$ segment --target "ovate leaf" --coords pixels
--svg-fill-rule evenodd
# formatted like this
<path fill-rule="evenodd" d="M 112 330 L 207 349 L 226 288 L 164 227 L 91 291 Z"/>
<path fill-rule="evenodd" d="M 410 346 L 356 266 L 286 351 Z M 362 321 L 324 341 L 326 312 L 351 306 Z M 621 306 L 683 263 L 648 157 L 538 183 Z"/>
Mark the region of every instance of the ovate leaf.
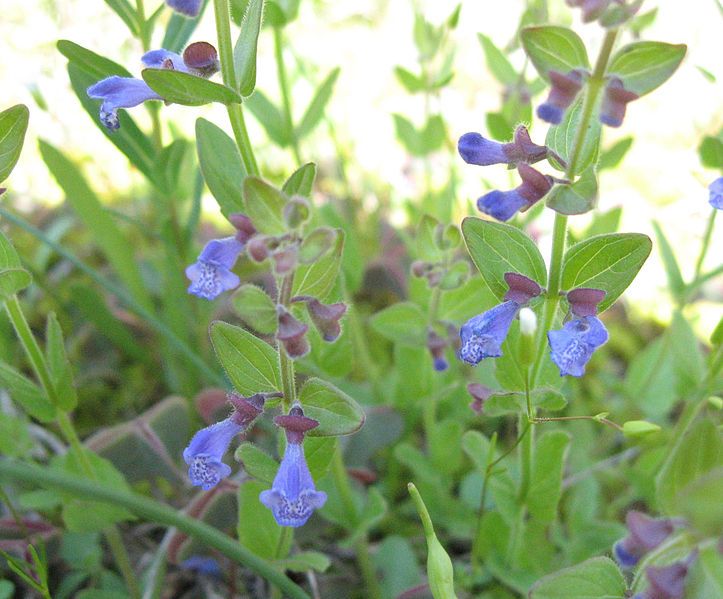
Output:
<path fill-rule="evenodd" d="M 618 76 L 623 82 L 625 88 L 641 96 L 653 91 L 671 77 L 684 58 L 687 48 L 684 44 L 674 45 L 661 42 L 643 41 L 630 44 L 622 48 L 614 55 L 608 68 L 608 73 Z"/>
<path fill-rule="evenodd" d="M 330 383 L 317 378 L 309 378 L 301 389 L 299 400 L 304 408 L 305 415 L 318 421 L 320 425 L 307 433 L 311 436 L 335 436 L 352 434 L 361 428 L 365 419 L 364 411 L 351 397 Z"/>
<path fill-rule="evenodd" d="M 142 77 L 149 86 L 166 101 L 188 106 L 199 106 L 214 102 L 225 104 L 239 103 L 243 100 L 236 91 L 224 85 L 207 80 L 202 77 L 170 69 L 163 69 L 147 68 L 142 71 Z"/>
<path fill-rule="evenodd" d="M 597 557 L 576 565 L 545 576 L 532 587 L 529 594 L 530 599 L 625 599 L 627 587 L 624 577 L 615 563 L 607 557 Z"/>
<path fill-rule="evenodd" d="M 554 70 L 565 73 L 577 68 L 589 68 L 589 61 L 583 41 L 574 31 L 563 27 L 546 25 L 526 28 L 522 30 L 520 34 L 522 43 L 526 53 L 542 78 L 549 81 L 549 71 Z"/>
<path fill-rule="evenodd" d="M 23 146 L 24 139 L 28 124 L 29 118 L 29 109 L 24 105 L 20 104 L 0 112 L 0 184 L 8 177 L 18 160 Z"/>
<path fill-rule="evenodd" d="M 253 93 L 256 83 L 256 64 L 258 39 L 260 31 L 264 4 L 263 0 L 249 0 L 242 22 L 240 33 L 235 45 L 233 54 L 235 70 L 239 80 L 239 88 L 242 96 L 247 97 Z"/>

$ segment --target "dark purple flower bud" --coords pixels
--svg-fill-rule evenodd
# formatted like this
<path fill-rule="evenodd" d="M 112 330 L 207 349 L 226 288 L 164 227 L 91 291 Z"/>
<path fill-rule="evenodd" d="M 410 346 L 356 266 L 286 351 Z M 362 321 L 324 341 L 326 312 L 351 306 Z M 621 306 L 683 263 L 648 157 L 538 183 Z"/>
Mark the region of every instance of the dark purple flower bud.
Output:
<path fill-rule="evenodd" d="M 470 408 L 478 414 L 482 413 L 485 401 L 493 394 L 493 390 L 479 383 L 471 383 L 467 385 L 467 391 L 474 400 L 469 404 Z"/>
<path fill-rule="evenodd" d="M 339 336 L 341 332 L 340 320 L 347 311 L 347 305 L 342 302 L 331 304 L 324 304 L 315 298 L 308 296 L 298 296 L 293 298 L 291 302 L 305 302 L 308 313 L 314 325 L 326 342 L 334 342 Z"/>
<path fill-rule="evenodd" d="M 502 144 L 485 138 L 478 133 L 470 132 L 461 136 L 458 142 L 458 151 L 460 155 L 466 163 L 482 166 L 487 166 L 495 164 L 508 164 L 512 162 L 505 149 L 506 144 Z"/>
<path fill-rule="evenodd" d="M 288 356 L 293 359 L 302 357 L 310 351 L 310 347 L 306 337 L 308 326 L 297 319 L 281 305 L 277 306 L 278 324 L 278 328 L 276 336 L 277 340 L 281 342 Z"/>
<path fill-rule="evenodd" d="M 250 218 L 244 214 L 240 213 L 233 213 L 229 215 L 229 220 L 233 226 L 237 229 L 236 238 L 241 244 L 246 244 L 257 232 Z"/>
<path fill-rule="evenodd" d="M 444 351 L 448 345 L 447 340 L 438 335 L 433 329 L 429 329 L 427 335 L 427 347 L 433 359 L 434 369 L 439 372 L 447 369 L 449 365 L 444 355 Z"/>
<path fill-rule="evenodd" d="M 551 357 L 553 361 L 559 368 L 561 376 L 570 375 L 579 377 L 584 374 L 586 365 L 596 348 L 607 342 L 608 338 L 608 333 L 601 321 L 593 315 L 566 322 L 561 330 L 548 331 L 548 339 L 551 351 Z"/>
<path fill-rule="evenodd" d="M 659 546 L 675 529 L 675 521 L 664 518 L 654 519 L 639 511 L 631 510 L 626 514 L 626 523 L 629 533 L 626 537 L 617 542 L 613 547 L 614 557 L 623 568 L 633 568 L 645 554 Z"/>
<path fill-rule="evenodd" d="M 519 308 L 518 304 L 513 301 L 507 301 L 494 307 L 489 310 L 470 319 L 462 326 L 460 332 L 461 345 L 458 356 L 464 361 L 472 365 L 478 364 L 483 358 L 492 357 L 498 357 L 502 355 L 501 346 L 507 335 L 510 326 Z"/>
<path fill-rule="evenodd" d="M 225 291 L 237 287 L 240 282 L 239 276 L 230 271 L 244 247 L 234 236 L 220 239 L 214 239 L 207 243 L 195 263 L 186 268 L 185 274 L 191 282 L 188 288 L 188 292 L 204 299 L 212 300 Z"/>
<path fill-rule="evenodd" d="M 572 7 L 581 7 L 582 11 L 582 20 L 586 23 L 596 20 L 604 11 L 610 3 L 610 0 L 566 0 L 567 4 Z"/>
<path fill-rule="evenodd" d="M 202 4 L 202 0 L 166 0 L 166 4 L 175 11 L 187 17 L 197 17 L 200 11 Z"/>
<path fill-rule="evenodd" d="M 8 190 L 5 188 L 0 188 L 0 196 L 6 192 Z"/>
<path fill-rule="evenodd" d="M 288 245 L 284 247 L 276 250 L 271 255 L 274 265 L 274 272 L 280 276 L 284 276 L 292 272 L 296 267 L 298 263 L 298 245 Z"/>
<path fill-rule="evenodd" d="M 120 126 L 117 110 L 121 108 L 128 109 L 149 100 L 161 100 L 162 98 L 157 94 L 142 80 L 129 77 L 111 76 L 98 82 L 87 89 L 87 93 L 90 98 L 103 100 L 99 112 L 100 119 L 107 129 L 111 131 L 117 130 Z"/>
<path fill-rule="evenodd" d="M 716 209 L 723 210 L 723 177 L 720 177 L 710 184 L 709 189 L 709 204 Z"/>
<path fill-rule="evenodd" d="M 685 583 L 689 568 L 692 559 L 690 558 L 683 561 L 675 562 L 667 566 L 660 567 L 652 566 L 648 566 L 645 571 L 649 585 L 642 595 L 642 599 L 683 599 L 685 596 Z M 695 553 L 691 556 L 694 560 Z"/>
<path fill-rule="evenodd" d="M 286 449 L 281 464 L 272 484 L 272 489 L 261 492 L 260 501 L 271 510 L 277 523 L 281 526 L 300 527 L 306 523 L 315 509 L 321 508 L 325 504 L 327 497 L 324 492 L 317 491 L 306 461 L 302 444 L 305 432 L 317 426 L 318 422 L 304 416 L 300 406 L 296 404 L 286 416 L 280 416 L 275 419 L 275 423 L 286 430 L 287 440 Z"/>
<path fill-rule="evenodd" d="M 247 429 L 259 415 L 263 412 L 266 399 L 283 397 L 283 394 L 278 392 L 266 393 L 258 393 L 248 397 L 242 396 L 234 392 L 228 394 L 227 399 L 234 409 L 234 411 L 231 416 L 236 423 Z"/>
<path fill-rule="evenodd" d="M 411 271 L 414 276 L 420 278 L 426 275 L 426 274 L 433 266 L 429 263 L 421 260 L 417 260 L 412 263 L 411 267 Z"/>
<path fill-rule="evenodd" d="M 256 262 L 263 262 L 270 256 L 271 252 L 272 239 L 266 236 L 260 235 L 256 235 L 248 240 L 246 247 L 249 257 Z"/>
<path fill-rule="evenodd" d="M 183 52 L 183 61 L 188 70 L 193 74 L 206 78 L 210 77 L 220 70 L 220 64 L 216 48 L 211 44 L 204 41 L 191 43 Z"/>
<path fill-rule="evenodd" d="M 515 189 L 510 191 L 504 191 L 495 190 L 486 194 L 478 199 L 477 206 L 480 211 L 502 221 L 507 221 L 518 211 L 524 211 L 528 209 L 548 193 L 552 186 L 552 179 L 524 163 L 519 163 L 518 170 L 523 182 Z"/>
<path fill-rule="evenodd" d="M 561 73 L 557 71 L 549 71 L 551 86 L 547 100 L 537 108 L 537 114 L 541 119 L 549 123 L 555 124 L 559 124 L 562 120 L 564 113 L 574 101 L 582 87 L 583 76 L 581 72 L 577 70 L 573 70 L 566 74 Z"/>
<path fill-rule="evenodd" d="M 504 301 L 512 301 L 521 306 L 527 303 L 533 298 L 538 296 L 542 293 L 542 289 L 538 283 L 531 279 L 518 273 L 509 272 L 504 274 L 504 278 L 509 288 L 504 297 Z"/>
<path fill-rule="evenodd" d="M 627 104 L 640 96 L 630 91 L 624 89 L 622 81 L 617 78 L 611 78 L 605 87 L 603 100 L 601 106 L 599 118 L 600 122 L 608 126 L 614 127 L 618 127 L 622 124 L 625 114 Z"/>
<path fill-rule="evenodd" d="M 606 297 L 606 292 L 602 290 L 590 288 L 578 288 L 567 292 L 566 296 L 572 313 L 577 317 L 596 316 L 598 304 Z"/>

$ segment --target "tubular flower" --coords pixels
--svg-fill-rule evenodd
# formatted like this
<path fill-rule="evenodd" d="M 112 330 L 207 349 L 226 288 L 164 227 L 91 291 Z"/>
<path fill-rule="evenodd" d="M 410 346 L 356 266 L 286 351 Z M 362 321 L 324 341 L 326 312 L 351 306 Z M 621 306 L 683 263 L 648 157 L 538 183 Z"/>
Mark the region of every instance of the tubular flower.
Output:
<path fill-rule="evenodd" d="M 175 11 L 187 17 L 195 17 L 199 14 L 202 4 L 202 0 L 166 0 L 166 4 Z"/>
<path fill-rule="evenodd" d="M 710 184 L 709 189 L 709 204 L 714 208 L 719 210 L 723 210 L 723 177 L 720 177 Z"/>
<path fill-rule="evenodd" d="M 608 341 L 608 333 L 601 321 L 596 316 L 585 316 L 565 323 L 562 329 L 548 332 L 548 339 L 551 351 L 551 357 L 553 361 L 559 368 L 561 376 L 570 375 L 579 377 L 584 374 L 586 365 L 595 350 Z"/>
<path fill-rule="evenodd" d="M 184 460 L 189 467 L 189 477 L 193 486 L 201 486 L 203 490 L 209 490 L 231 474 L 231 468 L 221 460 L 234 437 L 247 429 L 262 412 L 266 395 L 259 394 L 246 398 L 233 393 L 228 395 L 229 402 L 233 407 L 233 411 L 229 417 L 197 432 L 191 440 L 183 453 Z"/>
<path fill-rule="evenodd" d="M 501 143 L 484 138 L 481 134 L 474 132 L 467 133 L 461 136 L 458 142 L 458 151 L 463 160 L 469 164 L 484 166 L 488 166 L 496 164 L 516 164 L 520 162 L 532 163 L 537 162 L 545 158 L 548 150 L 546 146 L 541 146 L 533 143 L 525 126 L 521 125 L 515 131 L 513 142 L 507 143 Z"/>
<path fill-rule="evenodd" d="M 626 111 L 626 107 L 628 103 L 638 98 L 638 95 L 625 89 L 621 80 L 614 76 L 606 85 L 600 111 L 599 119 L 601 123 L 611 127 L 618 127 L 622 125 Z"/>
<path fill-rule="evenodd" d="M 643 556 L 660 545 L 675 530 L 675 521 L 665 518 L 652 518 L 639 511 L 631 510 L 626 514 L 626 524 L 629 532 L 628 536 L 616 542 L 613 548 L 613 556 L 623 568 L 633 568 Z"/>
<path fill-rule="evenodd" d="M 303 447 L 303 440 L 306 432 L 318 426 L 318 422 L 303 415 L 303 410 L 299 404 L 294 404 L 288 415 L 276 417 L 275 423 L 286 430 L 287 444 L 281 464 L 272 484 L 272 488 L 260 493 L 260 501 L 271 510 L 275 519 L 280 526 L 299 527 L 306 523 L 315 509 L 319 509 L 325 504 L 327 497 L 326 493 L 317 490 L 306 462 Z"/>
<path fill-rule="evenodd" d="M 191 282 L 188 288 L 188 292 L 204 299 L 212 300 L 225 291 L 238 287 L 240 281 L 239 277 L 231 271 L 238 257 L 244 248 L 244 244 L 239 241 L 235 235 L 227 238 L 210 240 L 200 254 L 196 262 L 187 267 L 185 272 L 187 277 Z"/>
<path fill-rule="evenodd" d="M 582 87 L 582 73 L 576 69 L 566 74 L 561 73 L 557 71 L 549 71 L 551 86 L 547 100 L 537 108 L 537 115 L 543 120 L 552 124 L 559 124 L 562 120 L 564 113 L 574 101 Z"/>
<path fill-rule="evenodd" d="M 550 177 L 541 173 L 525 163 L 519 163 L 518 169 L 522 182 L 516 189 L 509 191 L 503 191 L 495 190 L 488 193 L 478 199 L 477 206 L 480 211 L 502 221 L 507 221 L 518 211 L 525 211 L 546 195 L 552 187 L 552 181 Z"/>

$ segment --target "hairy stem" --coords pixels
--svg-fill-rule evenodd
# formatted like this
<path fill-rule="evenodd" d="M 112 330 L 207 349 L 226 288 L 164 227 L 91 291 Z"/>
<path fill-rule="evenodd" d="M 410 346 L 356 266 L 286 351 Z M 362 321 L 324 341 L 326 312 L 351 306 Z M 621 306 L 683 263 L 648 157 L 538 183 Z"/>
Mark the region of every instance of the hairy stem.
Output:
<path fill-rule="evenodd" d="M 224 85 L 238 91 L 238 83 L 235 71 L 231 37 L 229 4 L 228 0 L 213 0 L 222 76 Z M 258 175 L 259 171 L 246 127 L 242 108 L 240 104 L 232 103 L 227 105 L 228 114 L 235 138 L 238 147 L 246 170 L 249 175 Z"/>

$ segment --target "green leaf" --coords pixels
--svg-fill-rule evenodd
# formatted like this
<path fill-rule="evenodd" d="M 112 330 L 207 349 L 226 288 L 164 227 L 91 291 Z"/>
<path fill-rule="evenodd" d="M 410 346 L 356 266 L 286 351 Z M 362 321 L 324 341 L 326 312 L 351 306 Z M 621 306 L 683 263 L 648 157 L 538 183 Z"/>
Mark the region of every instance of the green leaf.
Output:
<path fill-rule="evenodd" d="M 713 542 L 706 547 L 701 547 L 698 557 L 693 563 L 690 573 L 686 578 L 685 590 L 687 599 L 704 599 L 723 596 L 723 559 Z M 717 495 L 711 495 L 710 500 L 714 501 L 718 499 L 716 508 L 720 509 L 721 504 L 720 499 L 723 489 L 719 489 Z M 715 530 L 711 535 L 715 535 Z"/>
<path fill-rule="evenodd" d="M 236 91 L 224 85 L 207 80 L 202 77 L 183 72 L 170 69 L 163 69 L 147 68 L 142 71 L 142 77 L 147 84 L 166 101 L 188 106 L 199 106 L 214 102 L 225 104 L 241 103 L 242 98 Z"/>
<path fill-rule="evenodd" d="M 291 536 L 287 537 L 285 542 L 281 547 L 283 528 L 277 524 L 271 511 L 262 504 L 259 499 L 259 494 L 268 488 L 268 484 L 257 481 L 249 480 L 239 486 L 238 504 L 239 518 L 237 529 L 239 542 L 263 559 L 275 560 L 286 555 L 290 548 Z"/>
<path fill-rule="evenodd" d="M 138 31 L 138 18 L 136 12 L 127 0 L 105 0 L 105 2 L 121 19 L 127 26 L 134 37 L 137 37 Z"/>
<path fill-rule="evenodd" d="M 94 123 L 111 143 L 115 145 L 154 185 L 163 190 L 163 186 L 158 173 L 157 152 L 152 142 L 138 127 L 125 110 L 119 110 L 120 129 L 111 133 L 99 120 L 99 102 L 88 97 L 86 92 L 87 88 L 105 77 L 116 75 L 123 77 L 132 76 L 124 67 L 110 60 L 67 40 L 60 40 L 57 44 L 58 50 L 69 60 L 68 72 L 72 87 L 79 101 Z"/>
<path fill-rule="evenodd" d="M 283 210 L 287 200 L 286 195 L 265 181 L 257 177 L 250 176 L 243 181 L 243 192 L 245 212 L 251 220 L 258 231 L 272 235 L 279 235 L 285 233 L 287 228 L 283 216 Z"/>
<path fill-rule="evenodd" d="M 257 48 L 263 13 L 264 0 L 249 0 L 241 25 L 240 33 L 235 45 L 233 53 L 235 70 L 239 81 L 239 88 L 242 96 L 246 97 L 252 94 L 256 85 L 256 72 Z"/>
<path fill-rule="evenodd" d="M 196 17 L 190 18 L 173 11 L 167 25 L 163 40 L 160 47 L 170 51 L 180 53 L 191 38 L 202 18 L 208 4 L 209 0 L 203 0 L 199 13 Z"/>
<path fill-rule="evenodd" d="M 569 249 L 564 257 L 561 283 L 562 289 L 567 291 L 580 287 L 600 289 L 606 291 L 606 296 L 597 309 L 601 312 L 610 307 L 629 285 L 635 277 L 650 253 L 652 246 L 651 240 L 645 235 L 636 233 L 620 233 L 596 236 L 576 244 Z"/>
<path fill-rule="evenodd" d="M 39 143 L 41 156 L 65 194 L 66 199 L 80 219 L 91 233 L 96 244 L 100 247 L 118 275 L 136 300 L 148 309 L 152 306 L 150 296 L 141 277 L 136 260 L 133 246 L 128 243 L 128 239 L 118 228 L 113 218 L 105 209 L 96 195 L 74 163 L 69 160 L 63 153 L 42 139 Z"/>
<path fill-rule="evenodd" d="M 423 147 L 423 141 L 421 135 L 407 118 L 399 114 L 392 114 L 393 118 L 397 137 L 409 153 L 415 156 L 423 156 L 425 153 Z"/>
<path fill-rule="evenodd" d="M 618 141 L 609 148 L 601 152 L 597 167 L 599 171 L 607 169 L 612 169 L 619 165 L 624 157 L 632 146 L 634 140 L 633 137 L 627 137 Z"/>
<path fill-rule="evenodd" d="M 298 195 L 303 197 L 310 198 L 316 176 L 317 169 L 315 163 L 309 163 L 305 164 L 297 169 L 287 180 L 282 187 L 282 191 L 289 196 Z"/>
<path fill-rule="evenodd" d="M 327 556 L 322 553 L 314 551 L 303 551 L 278 562 L 285 570 L 301 573 L 305 572 L 309 570 L 314 570 L 318 572 L 325 572 L 331 564 L 331 560 Z"/>
<path fill-rule="evenodd" d="M 518 83 L 519 76 L 513 66 L 505 55 L 494 43 L 491 39 L 482 33 L 478 33 L 478 38 L 482 46 L 485 56 L 487 66 L 490 71 L 499 82 L 505 85 L 514 85 Z"/>
<path fill-rule="evenodd" d="M 723 131 L 716 137 L 710 136 L 706 136 L 701 143 L 698 149 L 701 162 L 706 168 L 717 169 L 723 169 Z"/>
<path fill-rule="evenodd" d="M 308 432 L 309 436 L 336 436 L 352 434 L 362 427 L 365 419 L 364 411 L 352 398 L 330 383 L 317 378 L 309 378 L 301 389 L 299 400 L 304 408 L 305 415 L 318 421 L 320 426 Z"/>
<path fill-rule="evenodd" d="M 21 458 L 26 456 L 33 450 L 34 442 L 28 430 L 28 422 L 25 420 L 0 411 L 0 454 Z"/>
<path fill-rule="evenodd" d="M 74 384 L 72 368 L 66 353 L 62 330 L 55 314 L 52 312 L 48 315 L 46 331 L 46 360 L 58 398 L 58 407 L 65 412 L 71 412 L 77 405 L 77 395 Z"/>
<path fill-rule="evenodd" d="M 720 467 L 723 456 L 723 441 L 714 423 L 709 420 L 701 420 L 692 425 L 674 447 L 657 476 L 656 481 L 656 500 L 665 514 L 679 516 L 679 508 L 685 503 L 689 486 L 694 485 L 708 475 L 713 470 Z"/>
<path fill-rule="evenodd" d="M 655 233 L 661 258 L 665 268 L 668 281 L 668 286 L 673 298 L 680 300 L 683 296 L 686 286 L 681 273 L 675 254 L 658 222 L 653 219 L 652 223 Z"/>
<path fill-rule="evenodd" d="M 425 84 L 422 79 L 408 70 L 400 66 L 396 66 L 394 72 L 400 82 L 409 93 L 417 93 L 425 89 Z"/>
<path fill-rule="evenodd" d="M 298 15 L 300 0 L 267 0 L 266 5 L 266 18 L 271 25 L 275 27 L 283 27 L 296 19 Z"/>
<path fill-rule="evenodd" d="M 37 385 L 29 379 L 6 363 L 0 361 L 0 382 L 2 386 L 8 389 L 11 398 L 30 416 L 42 422 L 50 422 L 54 420 L 56 416 L 56 409 L 50 402 L 43 390 Z"/>
<path fill-rule="evenodd" d="M 490 461 L 489 451 L 493 449 L 490 442 L 485 435 L 478 431 L 474 430 L 469 430 L 464 433 L 462 437 L 462 441 L 461 445 L 463 450 L 473 463 L 477 471 L 483 474 L 486 472 L 487 466 Z"/>
<path fill-rule="evenodd" d="M 642 41 L 623 46 L 613 57 L 608 68 L 608 74 L 616 75 L 624 82 L 624 88 L 641 96 L 652 91 L 669 79 L 679 66 L 685 55 L 687 48 L 684 44 L 674 45 L 661 42 Z"/>
<path fill-rule="evenodd" d="M 236 450 L 234 456 L 236 460 L 240 462 L 245 472 L 262 482 L 271 485 L 278 469 L 279 465 L 275 459 L 252 443 L 242 443 Z"/>
<path fill-rule="evenodd" d="M 245 206 L 243 201 L 242 188 L 246 173 L 238 148 L 233 140 L 221 129 L 214 124 L 200 117 L 196 122 L 196 139 L 199 162 L 203 176 L 209 189 L 217 201 L 222 212 L 227 218 L 230 214 L 245 211 Z"/>
<path fill-rule="evenodd" d="M 522 44 L 525 51 L 541 77 L 549 82 L 549 71 L 554 70 L 565 74 L 574 69 L 581 68 L 589 68 L 589 61 L 583 41 L 574 31 L 563 27 L 545 25 L 547 26 L 525 27 L 520 34 Z"/>
<path fill-rule="evenodd" d="M 583 112 L 583 98 L 578 98 L 565 113 L 561 123 L 550 127 L 546 136 L 546 145 L 569 163 L 574 150 L 578 131 L 581 123 Z M 596 162 L 599 150 L 602 125 L 597 118 L 591 118 L 588 123 L 588 127 L 582 148 L 578 153 L 578 157 L 575 167 L 575 175 L 578 175 L 587 169 Z"/>
<path fill-rule="evenodd" d="M 303 264 L 297 268 L 293 283 L 292 296 L 301 295 L 311 295 L 322 301 L 327 298 L 336 284 L 338 278 L 344 244 L 344 233 L 342 229 L 335 229 L 336 235 L 336 240 L 331 250 L 315 262 L 307 265 Z"/>
<path fill-rule="evenodd" d="M 514 272 L 522 274 L 536 281 L 543 287 L 546 283 L 546 268 L 543 258 L 534 242 L 522 231 L 510 225 L 488 221 L 472 217 L 466 217 L 462 224 L 463 235 L 471 258 L 479 270 L 485 282 L 495 296 L 501 300 L 508 289 L 503 277 L 506 272 Z"/>
<path fill-rule="evenodd" d="M 589 166 L 573 184 L 555 184 L 546 197 L 545 203 L 550 208 L 561 214 L 568 215 L 574 215 L 586 213 L 594 208 L 598 198 L 598 184 L 593 166 Z"/>
<path fill-rule="evenodd" d="M 29 120 L 29 110 L 25 105 L 19 104 L 0 112 L 0 184 L 9 176 L 20 156 Z"/>
<path fill-rule="evenodd" d="M 555 520 L 562 491 L 562 481 L 566 451 L 571 439 L 570 435 L 564 431 L 553 431 L 544 434 L 536 441 L 530 484 L 525 501 L 531 518 L 536 519 L 538 523 L 547 524 Z"/>
<path fill-rule="evenodd" d="M 19 257 L 14 247 L 0 230 L 0 299 L 3 300 L 17 293 L 31 284 L 32 278 L 29 272 L 23 268 Z"/>
<path fill-rule="evenodd" d="M 262 126 L 271 140 L 283 149 L 291 143 L 291 132 L 287 129 L 285 120 L 281 112 L 260 90 L 256 90 L 253 95 L 245 100 L 245 105 Z"/>
<path fill-rule="evenodd" d="M 276 305 L 265 291 L 256 285 L 252 284 L 244 284 L 232 295 L 232 303 L 237 313 L 247 326 L 261 334 L 267 335 L 271 335 L 275 333 L 277 329 L 277 320 Z"/>
<path fill-rule="evenodd" d="M 615 563 L 607 557 L 596 557 L 574 566 L 566 568 L 542 578 L 531 589 L 529 595 L 530 599 L 625 599 L 627 587 L 624 577 Z"/>
<path fill-rule="evenodd" d="M 425 155 L 438 150 L 443 146 L 446 139 L 446 130 L 444 122 L 441 115 L 431 115 L 428 119 L 421 137 L 421 149 Z"/>
<path fill-rule="evenodd" d="M 312 132 L 322 118 L 327 105 L 332 95 L 334 86 L 340 71 L 340 67 L 335 67 L 317 89 L 313 97 L 301 119 L 296 129 L 296 135 L 299 140 L 302 139 Z"/>
<path fill-rule="evenodd" d="M 505 116 L 501 113 L 488 112 L 485 117 L 487 129 L 491 138 L 501 142 L 508 142 L 513 136 L 514 126 L 508 122 Z"/>
<path fill-rule="evenodd" d="M 424 345 L 426 341 L 427 318 L 419 306 L 411 302 L 398 302 L 374 314 L 369 321 L 370 326 L 378 333 L 391 341 L 407 345 L 416 346 Z"/>
<path fill-rule="evenodd" d="M 276 350 L 267 343 L 241 328 L 220 321 L 216 321 L 211 324 L 210 333 L 212 343 L 217 356 L 232 383 L 237 391 L 246 396 L 261 392 L 275 392 L 281 390 L 281 382 L 278 363 L 278 356 Z"/>

